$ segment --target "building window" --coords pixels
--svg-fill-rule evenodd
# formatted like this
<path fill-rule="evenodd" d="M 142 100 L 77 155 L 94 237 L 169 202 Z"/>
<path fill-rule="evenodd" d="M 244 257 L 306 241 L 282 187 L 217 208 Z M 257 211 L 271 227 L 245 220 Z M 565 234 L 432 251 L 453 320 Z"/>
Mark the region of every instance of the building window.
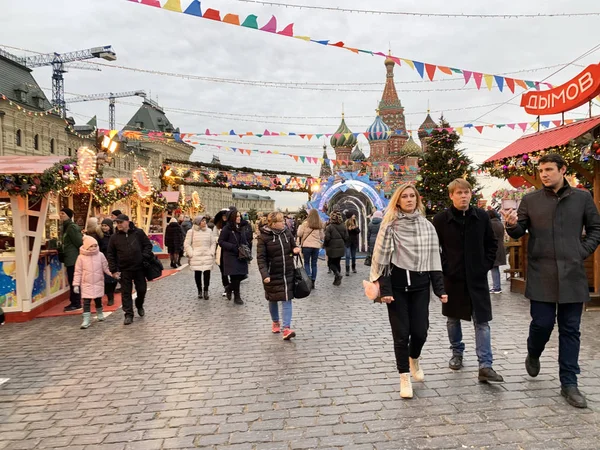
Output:
<path fill-rule="evenodd" d="M 16 132 L 16 135 L 15 140 L 16 146 L 21 147 L 22 145 L 22 133 L 20 129 L 19 128 Z"/>
<path fill-rule="evenodd" d="M 34 137 L 34 141 L 33 145 L 35 150 L 39 150 L 39 135 L 36 134 Z"/>
<path fill-rule="evenodd" d="M 50 153 L 53 154 L 55 153 L 55 140 L 52 138 L 50 141 Z"/>
<path fill-rule="evenodd" d="M 68 156 L 72 156 L 72 149 L 70 148 L 68 148 Z"/>

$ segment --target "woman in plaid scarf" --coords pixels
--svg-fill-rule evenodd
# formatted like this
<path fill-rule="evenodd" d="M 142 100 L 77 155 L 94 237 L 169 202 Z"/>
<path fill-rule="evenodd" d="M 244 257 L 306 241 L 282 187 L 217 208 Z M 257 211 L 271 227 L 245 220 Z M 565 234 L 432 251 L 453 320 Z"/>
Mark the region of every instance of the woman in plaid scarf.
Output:
<path fill-rule="evenodd" d="M 372 258 L 370 281 L 379 285 L 380 301 L 387 304 L 389 319 L 392 330 L 397 367 L 400 374 L 400 394 L 402 398 L 413 398 L 411 374 L 415 381 L 423 381 L 424 375 L 419 363 L 419 358 L 427 337 L 430 293 L 430 286 L 443 303 L 448 300 L 444 289 L 439 242 L 435 228 L 424 216 L 424 209 L 419 193 L 413 185 L 405 184 L 398 188 L 391 199 L 377 238 Z"/>

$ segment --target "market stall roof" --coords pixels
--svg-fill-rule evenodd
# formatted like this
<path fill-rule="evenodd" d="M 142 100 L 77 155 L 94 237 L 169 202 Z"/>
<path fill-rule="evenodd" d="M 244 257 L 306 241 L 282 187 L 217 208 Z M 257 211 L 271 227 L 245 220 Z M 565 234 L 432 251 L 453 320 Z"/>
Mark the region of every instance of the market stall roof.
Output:
<path fill-rule="evenodd" d="M 591 118 L 575 122 L 570 124 L 528 135 L 522 137 L 486 160 L 485 162 L 489 162 L 517 156 L 553 147 L 564 145 L 587 132 L 600 124 L 600 116 L 596 116 Z"/>
<path fill-rule="evenodd" d="M 57 163 L 64 159 L 64 157 L 56 156 L 0 156 L 0 174 L 41 174 L 46 170 L 50 168 Z"/>

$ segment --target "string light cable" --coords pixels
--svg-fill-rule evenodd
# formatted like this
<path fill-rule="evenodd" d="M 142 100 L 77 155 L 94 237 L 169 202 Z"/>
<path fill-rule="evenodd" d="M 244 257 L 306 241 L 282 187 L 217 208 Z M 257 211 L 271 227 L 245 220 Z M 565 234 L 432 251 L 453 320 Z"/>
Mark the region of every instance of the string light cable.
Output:
<path fill-rule="evenodd" d="M 356 13 L 376 15 L 387 15 L 417 17 L 461 18 L 500 19 L 547 18 L 588 17 L 589 16 L 600 16 L 600 12 L 589 12 L 567 13 L 562 12 L 554 13 L 541 13 L 533 14 L 511 13 L 487 14 L 463 13 L 439 13 L 419 12 L 401 11 L 379 10 L 371 10 L 352 8 L 348 8 L 333 6 L 322 6 L 286 3 L 260 0 L 237 0 L 241 2 L 258 4 L 265 6 L 272 6 L 288 8 L 320 10 L 348 13 Z"/>

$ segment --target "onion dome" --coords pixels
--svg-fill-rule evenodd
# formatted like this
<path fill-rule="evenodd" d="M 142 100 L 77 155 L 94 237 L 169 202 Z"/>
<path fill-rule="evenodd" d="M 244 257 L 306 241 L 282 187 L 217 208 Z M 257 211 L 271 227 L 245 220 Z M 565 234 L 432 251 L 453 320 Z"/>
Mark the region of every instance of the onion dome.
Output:
<path fill-rule="evenodd" d="M 357 138 L 353 135 L 351 130 L 348 127 L 345 122 L 344 116 L 342 113 L 342 120 L 339 127 L 331 137 L 330 143 L 333 148 L 353 148 L 357 143 Z"/>
<path fill-rule="evenodd" d="M 438 127 L 438 125 L 431 117 L 429 113 L 428 113 L 425 120 L 421 125 L 418 132 L 418 137 L 421 139 L 426 138 L 431 134 L 426 131 L 426 130 L 430 130 Z"/>
<path fill-rule="evenodd" d="M 368 135 L 367 137 L 369 142 L 376 141 L 381 141 L 388 140 L 390 133 L 390 128 L 382 119 L 378 114 L 375 120 L 367 130 Z"/>
<path fill-rule="evenodd" d="M 366 157 L 359 147 L 357 144 L 351 154 L 351 160 L 354 161 L 366 161 Z"/>
<path fill-rule="evenodd" d="M 401 149 L 401 153 L 405 156 L 417 156 L 422 155 L 423 151 L 421 147 L 413 140 L 412 135 L 411 135 Z"/>

